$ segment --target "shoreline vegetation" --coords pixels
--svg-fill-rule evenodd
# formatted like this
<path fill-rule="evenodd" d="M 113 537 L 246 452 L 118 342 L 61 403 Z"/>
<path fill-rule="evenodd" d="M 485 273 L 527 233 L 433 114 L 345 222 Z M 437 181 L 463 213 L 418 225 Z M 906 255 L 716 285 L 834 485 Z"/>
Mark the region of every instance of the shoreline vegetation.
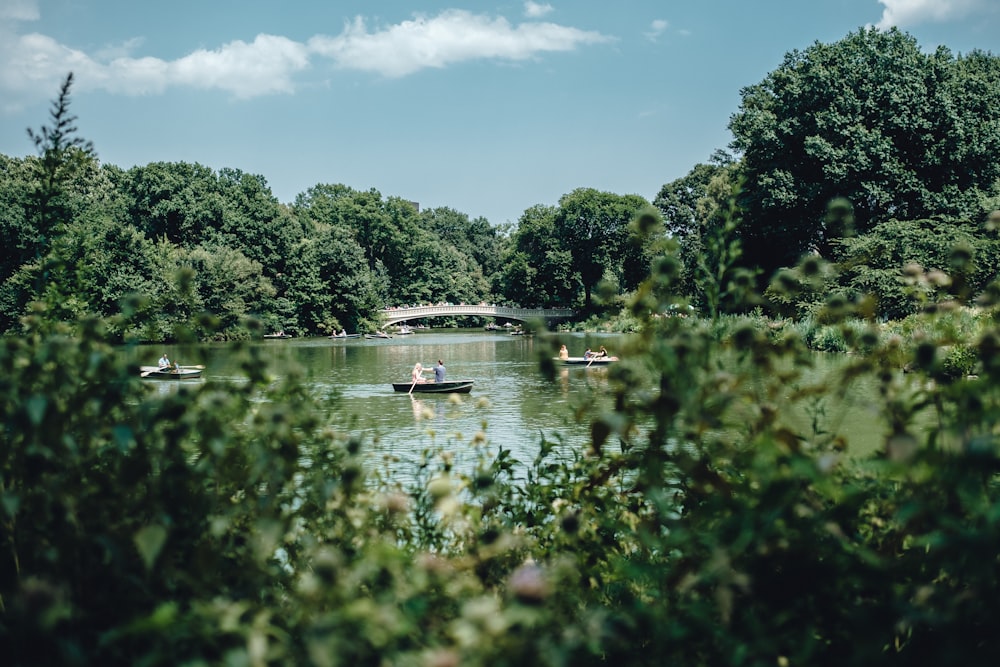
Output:
<path fill-rule="evenodd" d="M 763 317 L 661 317 L 672 301 L 670 276 L 653 276 L 626 306 L 641 325 L 608 373 L 614 408 L 595 412 L 584 403 L 573 408 L 592 428 L 586 450 L 560 454 L 555 442 L 540 438 L 534 461 L 520 461 L 490 446 L 488 425 L 450 445 L 424 451 L 415 479 L 406 486 L 360 463 L 366 445 L 338 420 L 335 397 L 310 396 L 295 372 L 276 384 L 261 346 L 244 346 L 246 384 L 214 383 L 159 395 L 121 364 L 101 319 L 88 320 L 71 339 L 38 314 L 26 317 L 26 336 L 0 338 L 0 396 L 3 406 L 3 537 L 0 541 L 0 636 L 15 664 L 231 663 L 266 654 L 272 664 L 508 664 L 722 664 L 912 664 L 918 660 L 988 664 L 1000 654 L 989 638 L 998 585 L 1000 377 L 995 309 L 935 308 L 896 333 L 876 335 L 874 326 L 856 329 L 857 308 L 844 307 L 838 324 L 852 360 L 828 387 L 801 382 L 810 362 L 804 334 Z M 871 457 L 848 458 L 835 425 L 826 422 L 821 405 L 825 392 L 846 391 L 863 377 L 882 387 L 870 409 L 890 425 L 881 448 Z M 950 382 L 936 355 L 966 324 L 985 327 L 970 348 L 982 373 L 975 383 Z M 470 469 L 456 468 L 449 448 L 458 445 L 479 453 Z M 795 426 L 784 417 L 803 408 L 813 415 L 810 426 Z M 929 409 L 937 416 L 931 429 L 915 427 L 916 415 Z M 901 346 L 902 334 L 921 331 L 924 343 Z M 903 359 L 915 372 L 892 373 Z"/>

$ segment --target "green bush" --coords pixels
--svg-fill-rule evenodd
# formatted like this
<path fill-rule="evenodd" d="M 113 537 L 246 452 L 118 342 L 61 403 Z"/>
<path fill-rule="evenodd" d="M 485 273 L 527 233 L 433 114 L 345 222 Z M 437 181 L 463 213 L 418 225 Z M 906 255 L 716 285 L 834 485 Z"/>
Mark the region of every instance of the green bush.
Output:
<path fill-rule="evenodd" d="M 246 347 L 243 385 L 205 383 L 197 390 L 152 396 L 110 348 L 102 321 L 88 319 L 73 338 L 29 318 L 26 336 L 0 339 L 3 434 L 0 444 L 0 639 L 10 664 L 540 664 L 829 665 L 990 663 L 999 656 L 991 628 L 1000 601 L 995 565 L 1000 534 L 996 468 L 1000 330 L 987 329 L 960 354 L 975 354 L 983 369 L 978 381 L 928 384 L 923 373 L 898 373 L 899 335 L 873 336 L 862 322 L 839 329 L 852 348 L 841 378 L 823 386 L 806 382 L 812 358 L 798 327 L 762 317 L 662 318 L 666 302 L 643 300 L 651 286 L 641 289 L 632 311 L 644 326 L 609 374 L 615 409 L 591 415 L 591 448 L 570 455 L 542 440 L 535 461 L 516 461 L 478 436 L 479 464 L 466 471 L 430 451 L 413 486 L 402 488 L 361 465 L 364 444 L 336 424 L 336 397 L 310 396 L 300 374 L 274 384 L 265 361 Z M 847 459 L 837 430 L 816 420 L 805 430 L 789 418 L 829 391 L 849 391 L 854 380 L 868 377 L 880 384 L 880 411 L 891 428 L 876 459 Z M 930 314 L 925 322 L 931 352 L 909 347 L 913 368 L 938 373 L 936 333 L 955 332 Z M 928 408 L 937 414 L 933 430 L 921 432 L 912 423 Z"/>

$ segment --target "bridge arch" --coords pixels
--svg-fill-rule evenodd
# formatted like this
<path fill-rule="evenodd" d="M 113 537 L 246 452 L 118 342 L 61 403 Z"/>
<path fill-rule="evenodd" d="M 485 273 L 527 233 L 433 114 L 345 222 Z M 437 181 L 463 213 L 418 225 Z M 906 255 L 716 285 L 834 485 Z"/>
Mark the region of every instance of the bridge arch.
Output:
<path fill-rule="evenodd" d="M 388 308 L 381 311 L 385 325 L 391 325 L 410 320 L 426 318 L 453 316 L 480 316 L 500 318 L 517 321 L 527 321 L 541 319 L 547 322 L 556 322 L 570 319 L 576 315 L 572 309 L 535 309 L 490 305 L 450 305 L 442 305 Z"/>

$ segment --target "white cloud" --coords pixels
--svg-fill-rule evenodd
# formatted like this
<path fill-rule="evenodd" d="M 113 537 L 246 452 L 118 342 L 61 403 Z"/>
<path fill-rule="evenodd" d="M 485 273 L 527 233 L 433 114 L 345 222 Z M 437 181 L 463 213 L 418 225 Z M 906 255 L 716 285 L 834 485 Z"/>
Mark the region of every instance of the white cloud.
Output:
<path fill-rule="evenodd" d="M 580 45 L 605 42 L 610 39 L 598 33 L 547 23 L 523 23 L 514 27 L 505 19 L 473 14 L 463 10 L 448 10 L 433 18 L 420 16 L 379 31 L 369 32 L 362 17 L 358 17 L 337 37 L 313 37 L 308 44 L 314 52 L 330 57 L 341 68 L 376 72 L 389 77 L 404 76 L 426 68 L 440 68 L 451 64 L 478 59 L 527 60 L 542 52 L 569 51 Z"/>
<path fill-rule="evenodd" d="M 549 4 L 545 3 L 539 3 L 529 0 L 524 3 L 524 12 L 526 17 L 533 18 L 539 18 L 553 11 L 553 7 Z"/>
<path fill-rule="evenodd" d="M 651 24 L 649 29 L 643 34 L 651 41 L 656 41 L 661 34 L 669 27 L 669 22 L 662 19 L 655 19 Z"/>
<path fill-rule="evenodd" d="M 295 90 L 291 75 L 309 67 L 307 48 L 302 44 L 283 37 L 261 34 L 250 44 L 237 40 L 213 51 L 199 50 L 170 63 L 167 70 L 170 83 L 204 89 L 218 89 L 228 91 L 241 98 L 277 93 L 289 93 Z"/>
<path fill-rule="evenodd" d="M 987 8 L 987 3 L 995 0 L 879 0 L 885 7 L 880 20 L 875 26 L 880 29 L 887 29 L 893 27 L 904 28 L 926 22 L 942 22 L 962 18 L 979 10 Z"/>
<path fill-rule="evenodd" d="M 5 110 L 16 110 L 25 104 L 50 98 L 68 72 L 72 71 L 78 75 L 85 75 L 99 70 L 99 66 L 84 53 L 61 45 L 49 37 L 35 33 L 18 36 L 0 33 L 3 38 L 0 53 L 0 98 L 4 99 L 3 105 Z"/>
<path fill-rule="evenodd" d="M 64 45 L 39 33 L 18 34 L 17 21 L 37 19 L 37 3 L 33 0 L 0 0 L 0 101 L 7 110 L 49 99 L 69 70 L 75 73 L 75 91 L 105 90 L 115 94 L 134 95 L 160 94 L 172 86 L 225 91 L 240 99 L 295 92 L 296 76 L 310 68 L 314 58 L 330 58 L 336 67 L 377 73 L 389 77 L 405 76 L 425 68 L 438 68 L 476 59 L 525 60 L 546 52 L 569 51 L 581 46 L 610 40 L 599 33 L 543 22 L 527 22 L 512 26 L 505 18 L 474 14 L 461 10 L 449 10 L 433 17 L 422 16 L 370 32 L 362 17 L 354 18 L 339 36 L 316 35 L 305 44 L 281 36 L 260 34 L 250 43 L 237 39 L 212 50 L 200 49 L 175 60 L 134 56 L 144 40 L 133 38 L 90 54 Z M 528 12 L 548 12 L 550 6 L 529 2 L 525 6 Z"/>

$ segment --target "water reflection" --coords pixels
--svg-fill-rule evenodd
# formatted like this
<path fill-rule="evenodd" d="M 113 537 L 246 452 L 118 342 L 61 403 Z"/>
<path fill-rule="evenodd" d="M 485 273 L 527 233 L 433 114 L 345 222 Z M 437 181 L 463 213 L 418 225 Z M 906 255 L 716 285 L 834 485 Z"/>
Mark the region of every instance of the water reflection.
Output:
<path fill-rule="evenodd" d="M 411 395 L 411 400 L 414 418 L 416 422 L 433 419 L 438 416 L 437 407 L 438 400 L 428 401 L 416 398 Z"/>
<path fill-rule="evenodd" d="M 337 395 L 333 417 L 345 433 L 361 437 L 362 449 L 376 467 L 390 460 L 400 480 L 411 477 L 424 449 L 440 449 L 452 452 L 458 462 L 473 460 L 481 442 L 492 451 L 504 448 L 520 461 L 530 462 L 538 451 L 541 438 L 560 443 L 563 451 L 586 449 L 589 438 L 588 417 L 610 405 L 609 367 L 558 367 L 551 379 L 542 374 L 539 360 L 554 357 L 561 343 L 574 350 L 605 345 L 619 355 L 626 346 L 628 336 L 569 334 L 554 336 L 513 336 L 475 331 L 422 330 L 415 335 L 383 340 L 350 339 L 344 342 L 325 338 L 261 341 L 255 349 L 268 361 L 273 374 L 282 375 L 298 369 L 316 394 Z M 872 389 L 858 386 L 841 404 L 823 406 L 827 427 L 845 430 L 852 450 L 871 448 L 865 439 L 877 441 L 880 433 L 865 407 Z M 391 383 L 407 379 L 416 361 L 430 367 L 438 358 L 445 359 L 449 378 L 474 378 L 473 393 L 462 395 L 413 395 L 394 391 Z M 239 382 L 243 376 L 239 357 L 230 346 L 216 343 L 167 349 L 167 355 L 206 364 L 205 378 L 212 381 Z M 816 373 L 828 373 L 839 361 L 818 359 Z M 179 383 L 159 383 L 155 392 L 177 391 Z M 147 350 L 131 348 L 127 353 L 142 357 Z M 154 357 L 165 351 L 158 345 Z"/>

